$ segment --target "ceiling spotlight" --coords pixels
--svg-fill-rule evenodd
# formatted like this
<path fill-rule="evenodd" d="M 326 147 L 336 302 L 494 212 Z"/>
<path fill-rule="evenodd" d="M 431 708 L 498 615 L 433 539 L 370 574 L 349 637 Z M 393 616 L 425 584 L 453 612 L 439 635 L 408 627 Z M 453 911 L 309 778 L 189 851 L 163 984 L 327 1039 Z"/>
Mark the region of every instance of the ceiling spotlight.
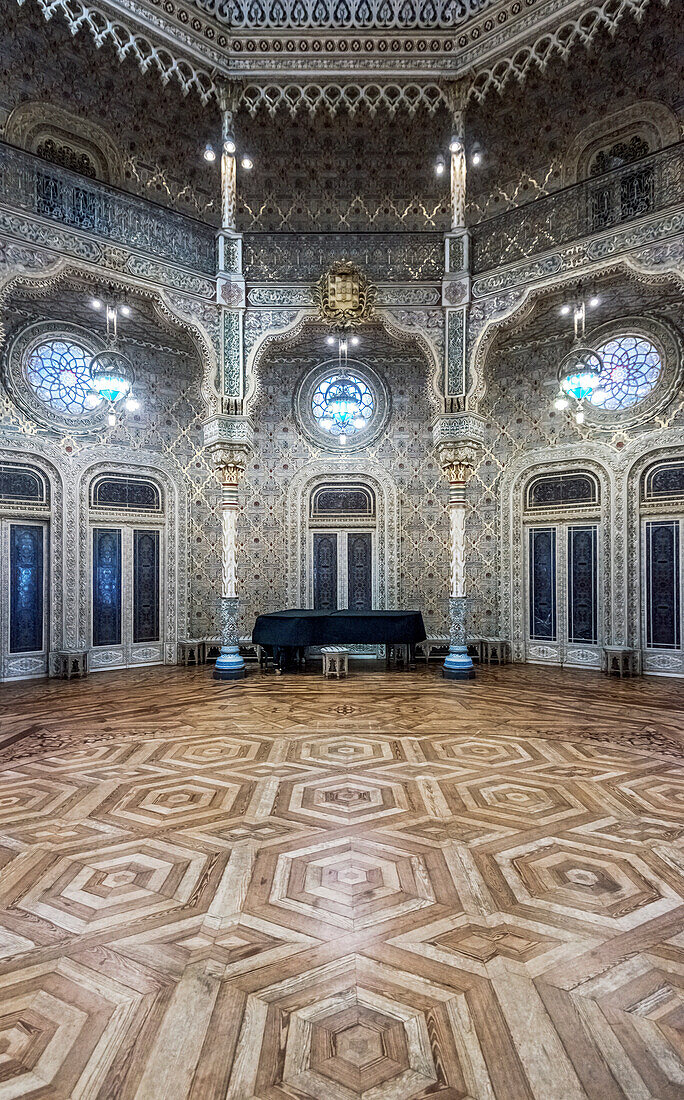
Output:
<path fill-rule="evenodd" d="M 554 402 L 554 407 L 559 411 L 566 410 L 569 406 L 569 400 L 563 396 L 558 396 Z"/>
<path fill-rule="evenodd" d="M 330 335 L 326 337 L 326 342 L 327 344 L 332 346 L 335 342 L 335 337 L 332 335 Z"/>
<path fill-rule="evenodd" d="M 213 147 L 210 143 L 207 143 L 204 150 L 203 155 L 206 162 L 213 163 L 216 159 L 216 153 Z"/>
<path fill-rule="evenodd" d="M 479 152 L 474 152 L 471 157 L 471 164 L 475 167 L 479 166 L 482 161 L 482 154 Z"/>
<path fill-rule="evenodd" d="M 138 410 L 140 406 L 140 402 L 134 397 L 128 397 L 125 402 L 125 406 L 126 410 L 130 412 L 134 412 Z"/>
<path fill-rule="evenodd" d="M 246 170 L 251 170 L 253 167 L 253 160 L 248 156 L 246 155 L 241 158 L 241 166 Z"/>
<path fill-rule="evenodd" d="M 569 315 L 571 308 L 569 304 L 565 304 L 560 307 L 559 311 L 560 315 L 565 316 Z"/>
<path fill-rule="evenodd" d="M 96 297 L 93 297 L 90 302 L 91 308 L 98 310 L 102 309 L 103 303 L 101 299 Z"/>
<path fill-rule="evenodd" d="M 127 304 L 123 304 L 119 306 L 119 311 L 122 316 L 129 317 L 131 314 L 131 308 Z"/>
<path fill-rule="evenodd" d="M 357 336 L 352 336 L 350 340 L 350 343 L 354 346 L 358 345 L 359 343 L 359 337 Z"/>
<path fill-rule="evenodd" d="M 229 138 L 224 141 L 223 146 L 224 152 L 231 155 L 236 153 L 236 143 L 231 139 Z"/>
<path fill-rule="evenodd" d="M 450 152 L 455 154 L 461 152 L 463 149 L 463 143 L 461 139 L 457 136 L 453 136 L 450 140 L 449 147 Z"/>
<path fill-rule="evenodd" d="M 595 295 L 589 299 L 589 306 L 592 308 L 596 308 L 600 305 L 601 299 Z"/>
<path fill-rule="evenodd" d="M 444 157 L 440 154 L 437 158 L 435 162 L 435 171 L 436 175 L 441 176 L 445 170 L 445 166 Z"/>

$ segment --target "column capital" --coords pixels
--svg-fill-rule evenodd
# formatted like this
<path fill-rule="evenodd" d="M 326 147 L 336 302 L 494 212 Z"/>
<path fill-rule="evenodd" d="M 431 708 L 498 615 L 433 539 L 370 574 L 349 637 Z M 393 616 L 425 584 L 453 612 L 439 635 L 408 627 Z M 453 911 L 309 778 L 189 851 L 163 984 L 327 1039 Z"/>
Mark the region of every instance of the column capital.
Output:
<path fill-rule="evenodd" d="M 214 465 L 220 472 L 224 484 L 236 484 L 245 468 L 253 447 L 253 426 L 247 417 L 224 414 L 216 414 L 203 422 L 204 446 L 211 458 Z"/>

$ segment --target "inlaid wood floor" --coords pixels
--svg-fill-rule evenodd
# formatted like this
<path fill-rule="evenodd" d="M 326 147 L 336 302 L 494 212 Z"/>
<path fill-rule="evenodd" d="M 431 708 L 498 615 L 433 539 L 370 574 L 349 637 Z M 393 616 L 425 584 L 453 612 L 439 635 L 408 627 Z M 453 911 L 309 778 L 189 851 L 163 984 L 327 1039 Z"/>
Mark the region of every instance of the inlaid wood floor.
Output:
<path fill-rule="evenodd" d="M 87 681 L 0 684 L 0 1100 L 22 1097 L 83 1100 L 457 1100 L 679 1100 L 684 1094 L 684 683 L 652 679 L 619 682 L 601 676 L 518 666 L 482 671 L 474 683 L 444 683 L 435 668 L 411 674 L 353 670 L 348 682 L 325 682 L 318 676 L 254 676 L 238 686 L 215 683 L 208 669 L 155 669 L 91 676 Z"/>

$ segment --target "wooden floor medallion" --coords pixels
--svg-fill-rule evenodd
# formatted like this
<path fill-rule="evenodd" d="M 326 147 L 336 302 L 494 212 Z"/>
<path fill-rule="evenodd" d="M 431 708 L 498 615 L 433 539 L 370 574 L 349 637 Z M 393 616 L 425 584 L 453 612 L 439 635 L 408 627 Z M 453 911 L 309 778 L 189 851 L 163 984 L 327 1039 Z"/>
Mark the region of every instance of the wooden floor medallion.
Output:
<path fill-rule="evenodd" d="M 244 683 L 216 683 L 206 669 L 153 669 L 3 686 L 0 725 L 0 1100 L 419 1100 L 679 1100 L 684 1091 L 684 684 L 666 680 L 616 681 L 594 674 L 511 666 L 482 671 L 474 682 L 445 683 L 436 670 L 389 674 L 352 668 L 348 681 L 254 673 Z"/>

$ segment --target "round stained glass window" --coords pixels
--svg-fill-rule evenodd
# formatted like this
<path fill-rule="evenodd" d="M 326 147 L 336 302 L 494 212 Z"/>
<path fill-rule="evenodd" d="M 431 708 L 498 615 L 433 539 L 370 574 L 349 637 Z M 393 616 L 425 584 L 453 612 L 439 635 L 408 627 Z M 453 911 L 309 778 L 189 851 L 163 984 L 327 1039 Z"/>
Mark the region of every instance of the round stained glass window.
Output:
<path fill-rule="evenodd" d="M 661 355 L 653 343 L 645 337 L 637 334 L 626 334 L 613 337 L 597 349 L 603 361 L 603 369 L 600 374 L 599 385 L 590 400 L 595 407 L 611 411 L 618 411 L 630 408 L 649 395 L 657 385 L 662 371 Z"/>
<path fill-rule="evenodd" d="M 357 435 L 367 428 L 375 413 L 375 401 L 372 391 L 363 379 L 351 373 L 342 373 L 338 371 L 323 378 L 314 389 L 311 400 L 312 413 L 318 427 L 336 437 L 342 442 L 346 437 Z"/>
<path fill-rule="evenodd" d="M 25 373 L 28 384 L 37 397 L 52 409 L 76 417 L 90 413 L 101 404 L 102 398 L 93 391 L 89 365 L 90 353 L 77 343 L 67 339 L 55 339 L 42 342 L 34 346 L 27 359 Z"/>

